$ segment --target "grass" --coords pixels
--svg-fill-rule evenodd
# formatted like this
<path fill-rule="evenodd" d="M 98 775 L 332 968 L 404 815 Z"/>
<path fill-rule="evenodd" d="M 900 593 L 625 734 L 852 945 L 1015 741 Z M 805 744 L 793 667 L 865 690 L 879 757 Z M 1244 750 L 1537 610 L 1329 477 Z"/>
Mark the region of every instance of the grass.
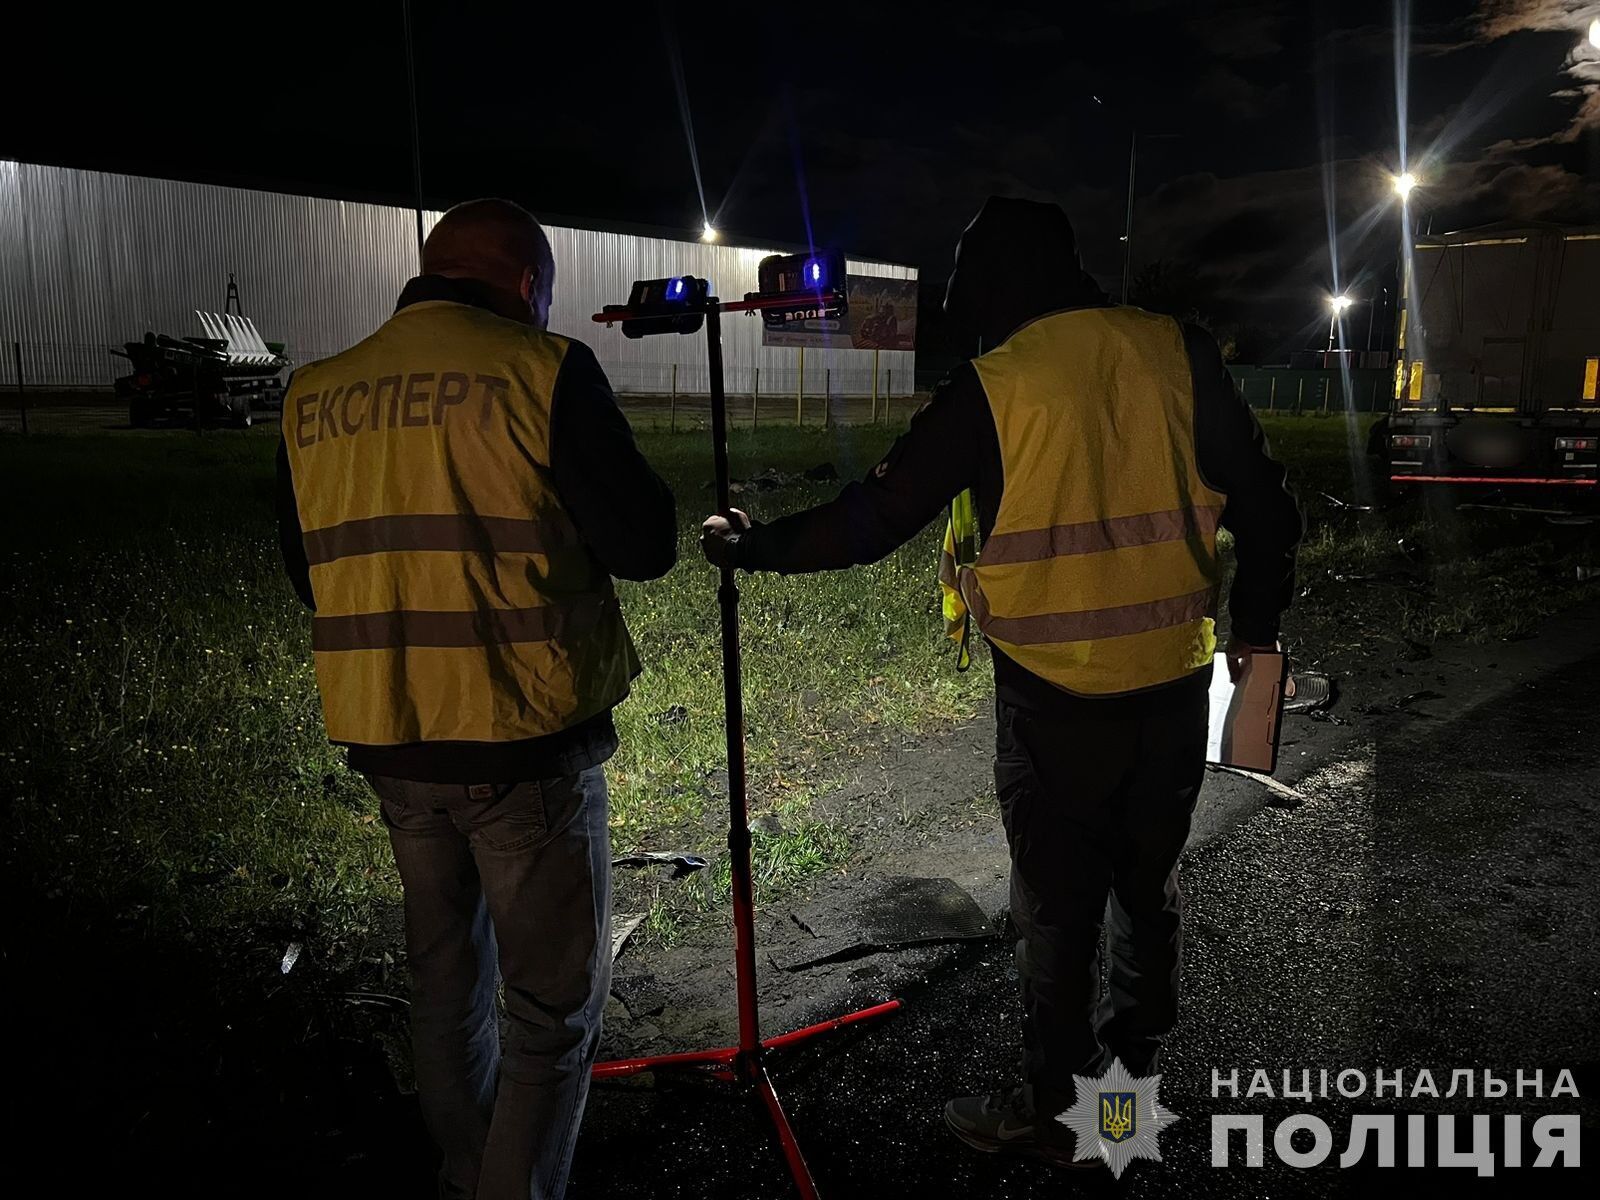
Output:
<path fill-rule="evenodd" d="M 399 892 L 369 789 L 323 739 L 304 614 L 281 573 L 271 515 L 273 439 L 259 433 L 68 435 L 0 438 L 0 489 L 10 529 L 0 604 L 0 752 L 8 769 L 6 869 L 15 886 L 52 897 L 83 918 L 129 923 L 152 935 L 205 941 L 246 928 L 318 939 L 325 958 L 366 954 L 378 914 Z M 758 885 L 776 890 L 848 860 L 847 835 L 811 816 L 809 800 L 840 769 L 840 749 L 874 729 L 933 730 L 976 711 L 990 695 L 986 669 L 957 674 L 938 626 L 934 529 L 876 566 L 812 577 L 757 576 L 742 581 L 751 792 L 764 819 L 756 838 Z M 1291 463 L 1314 526 L 1301 561 L 1304 594 L 1287 626 L 1305 661 L 1357 662 L 1410 652 L 1444 633 L 1511 637 L 1583 592 L 1571 565 L 1594 560 L 1591 533 L 1416 504 L 1381 514 L 1350 513 L 1320 497 L 1355 495 L 1349 447 L 1361 438 L 1338 420 L 1269 419 L 1280 456 Z M 648 432 L 640 440 L 680 497 L 680 563 L 664 581 L 620 589 L 646 668 L 619 714 L 623 748 L 611 765 L 614 845 L 716 853 L 725 794 L 714 576 L 694 548 L 698 521 L 711 504 L 705 434 Z M 776 468 L 785 485 L 739 498 L 757 517 L 777 514 L 832 496 L 839 484 L 801 479 L 801 470 L 831 461 L 842 479 L 864 474 L 892 436 L 882 428 L 736 430 L 732 447 L 736 476 Z M 652 911 L 646 935 L 670 940 L 684 919 L 727 902 L 726 861 L 681 891 L 688 909 Z"/>
<path fill-rule="evenodd" d="M 261 435 L 162 433 L 0 439 L 4 500 L 11 517 L 6 588 L 0 594 L 0 651 L 9 663 L 0 699 L 12 835 L 5 848 L 11 875 L 89 915 L 137 923 L 162 936 L 196 936 L 241 926 L 316 932 L 359 954 L 378 908 L 399 893 L 368 787 L 324 741 L 308 648 L 308 620 L 282 576 L 271 513 L 273 439 Z M 859 573 L 747 579 L 743 596 L 752 794 L 782 832 L 757 836 L 758 877 L 777 887 L 844 861 L 842 837 L 804 815 L 831 743 L 877 725 L 919 729 L 973 710 L 985 692 L 982 673 L 956 674 L 939 633 L 931 581 L 936 546 L 932 530 L 901 552 Z M 716 850 L 721 836 L 704 811 L 726 803 L 714 574 L 695 549 L 698 522 L 711 503 L 705 434 L 644 434 L 646 449 L 680 496 L 680 563 L 664 581 L 620 589 L 646 668 L 618 715 L 624 748 L 611 765 L 614 845 Z M 759 516 L 821 500 L 839 485 L 798 479 L 801 470 L 828 460 L 845 477 L 865 472 L 892 436 L 882 429 L 776 430 L 734 434 L 735 473 L 773 468 L 797 481 L 740 500 Z M 726 900 L 726 866 L 707 883 L 705 906 Z"/>

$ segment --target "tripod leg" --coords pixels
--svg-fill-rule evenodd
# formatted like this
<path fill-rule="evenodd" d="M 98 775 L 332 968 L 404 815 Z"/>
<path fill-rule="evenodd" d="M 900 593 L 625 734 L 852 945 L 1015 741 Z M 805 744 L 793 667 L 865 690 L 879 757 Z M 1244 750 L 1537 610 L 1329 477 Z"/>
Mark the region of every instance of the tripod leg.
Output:
<path fill-rule="evenodd" d="M 760 1068 L 752 1084 L 765 1106 L 773 1124 L 786 1162 L 801 1200 L 818 1200 L 819 1192 L 770 1078 L 764 1068 Z"/>

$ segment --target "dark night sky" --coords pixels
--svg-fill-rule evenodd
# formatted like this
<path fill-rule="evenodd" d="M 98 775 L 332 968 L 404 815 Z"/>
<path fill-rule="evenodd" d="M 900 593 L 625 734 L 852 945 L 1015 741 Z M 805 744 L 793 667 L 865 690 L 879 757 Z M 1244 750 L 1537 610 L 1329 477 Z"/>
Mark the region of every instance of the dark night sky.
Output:
<path fill-rule="evenodd" d="M 1059 200 L 1076 221 L 1087 265 L 1115 290 L 1119 277 L 1129 128 L 1142 129 L 1134 266 L 1158 259 L 1194 267 L 1191 285 L 1215 317 L 1275 327 L 1280 342 L 1309 345 L 1330 284 L 1329 212 L 1340 235 L 1340 275 L 1359 296 L 1393 257 L 1395 215 L 1384 203 L 1396 154 L 1394 8 L 1388 3 L 1217 3 L 794 5 L 564 3 L 482 6 L 415 0 L 424 190 L 431 205 L 491 192 L 515 197 L 540 214 L 698 229 L 701 211 L 680 114 L 671 47 L 677 46 L 710 211 L 739 240 L 816 242 L 919 265 L 935 298 L 957 233 L 990 192 Z M 9 118 L 0 130 L 0 156 L 326 194 L 407 200 L 411 183 L 400 4 L 209 6 L 194 18 L 149 7 L 38 32 L 21 64 L 8 64 Z M 1508 218 L 1600 222 L 1600 53 L 1583 42 L 1600 0 L 1508 0 L 1444 3 L 1410 5 L 1409 112 L 1410 160 L 1427 185 L 1417 196 L 1437 230 Z"/>

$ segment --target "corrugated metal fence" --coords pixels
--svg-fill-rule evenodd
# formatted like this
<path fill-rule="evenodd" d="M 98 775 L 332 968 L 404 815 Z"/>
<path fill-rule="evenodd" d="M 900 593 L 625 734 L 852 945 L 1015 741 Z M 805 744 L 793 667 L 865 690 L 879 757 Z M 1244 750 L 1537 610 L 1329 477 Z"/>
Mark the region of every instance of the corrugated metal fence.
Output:
<path fill-rule="evenodd" d="M 178 336 L 201 333 L 193 310 L 221 311 L 230 272 L 237 278 L 245 311 L 268 340 L 284 342 L 291 361 L 306 362 L 337 352 L 366 336 L 389 316 L 400 287 L 416 271 L 415 218 L 409 209 L 20 163 L 0 160 L 0 382 L 15 387 L 12 342 L 22 344 L 24 378 L 32 388 L 106 388 L 125 363 L 109 351 L 152 330 Z M 676 372 L 680 394 L 706 391 L 702 339 L 659 337 L 632 341 L 587 319 L 605 303 L 624 301 L 632 280 L 682 274 L 706 277 L 725 299 L 756 290 L 756 264 L 769 251 L 547 225 L 557 264 L 551 328 L 591 344 L 619 391 L 666 394 Z M 799 382 L 799 351 L 763 347 L 758 317 L 725 320 L 724 353 L 729 389 L 762 391 L 794 393 Z M 873 389 L 871 351 L 815 349 L 805 352 L 805 394 L 868 395 Z M 914 387 L 914 353 L 882 351 L 877 357 L 879 392 L 909 395 Z M 915 268 L 852 259 L 848 270 L 860 275 L 915 279 Z M 426 213 L 425 229 L 440 215 Z"/>
<path fill-rule="evenodd" d="M 1355 368 L 1347 371 L 1230 365 L 1229 370 L 1242 397 L 1256 410 L 1293 414 L 1354 412 L 1367 413 L 1384 411 L 1388 405 L 1388 391 L 1393 376 L 1385 369 Z"/>

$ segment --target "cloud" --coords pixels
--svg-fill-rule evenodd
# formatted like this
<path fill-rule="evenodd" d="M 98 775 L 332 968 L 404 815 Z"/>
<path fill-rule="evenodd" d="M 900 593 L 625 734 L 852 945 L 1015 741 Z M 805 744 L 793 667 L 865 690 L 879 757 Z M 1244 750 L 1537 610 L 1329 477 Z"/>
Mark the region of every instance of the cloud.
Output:
<path fill-rule="evenodd" d="M 1241 120 L 1257 120 L 1270 115 L 1274 108 L 1283 103 L 1289 92 L 1288 84 L 1281 81 L 1271 86 L 1264 86 L 1253 82 L 1227 65 L 1219 63 L 1208 68 L 1195 85 L 1194 98 L 1207 104 L 1214 105 L 1227 116 Z"/>
<path fill-rule="evenodd" d="M 1524 31 L 1547 32 L 1571 30 L 1583 36 L 1596 14 L 1594 0 L 1486 0 L 1481 5 L 1476 24 L 1482 41 L 1492 41 Z"/>
<path fill-rule="evenodd" d="M 1187 22 L 1189 32 L 1211 56 L 1223 59 L 1246 60 L 1273 58 L 1285 50 L 1283 31 L 1288 18 L 1283 5 L 1274 3 L 1244 3 L 1222 6 L 1221 11 L 1210 11 Z"/>
<path fill-rule="evenodd" d="M 1557 98 L 1581 99 L 1567 126 L 1546 140 L 1557 143 L 1575 143 L 1586 131 L 1600 129 L 1600 50 L 1589 45 L 1586 32 L 1598 13 L 1593 0 L 1483 0 L 1476 22 L 1476 37 L 1481 42 L 1493 42 L 1516 34 L 1570 32 L 1573 37 L 1573 48 L 1569 51 L 1563 70 L 1579 85 L 1574 88 L 1561 88 L 1550 94 Z"/>

